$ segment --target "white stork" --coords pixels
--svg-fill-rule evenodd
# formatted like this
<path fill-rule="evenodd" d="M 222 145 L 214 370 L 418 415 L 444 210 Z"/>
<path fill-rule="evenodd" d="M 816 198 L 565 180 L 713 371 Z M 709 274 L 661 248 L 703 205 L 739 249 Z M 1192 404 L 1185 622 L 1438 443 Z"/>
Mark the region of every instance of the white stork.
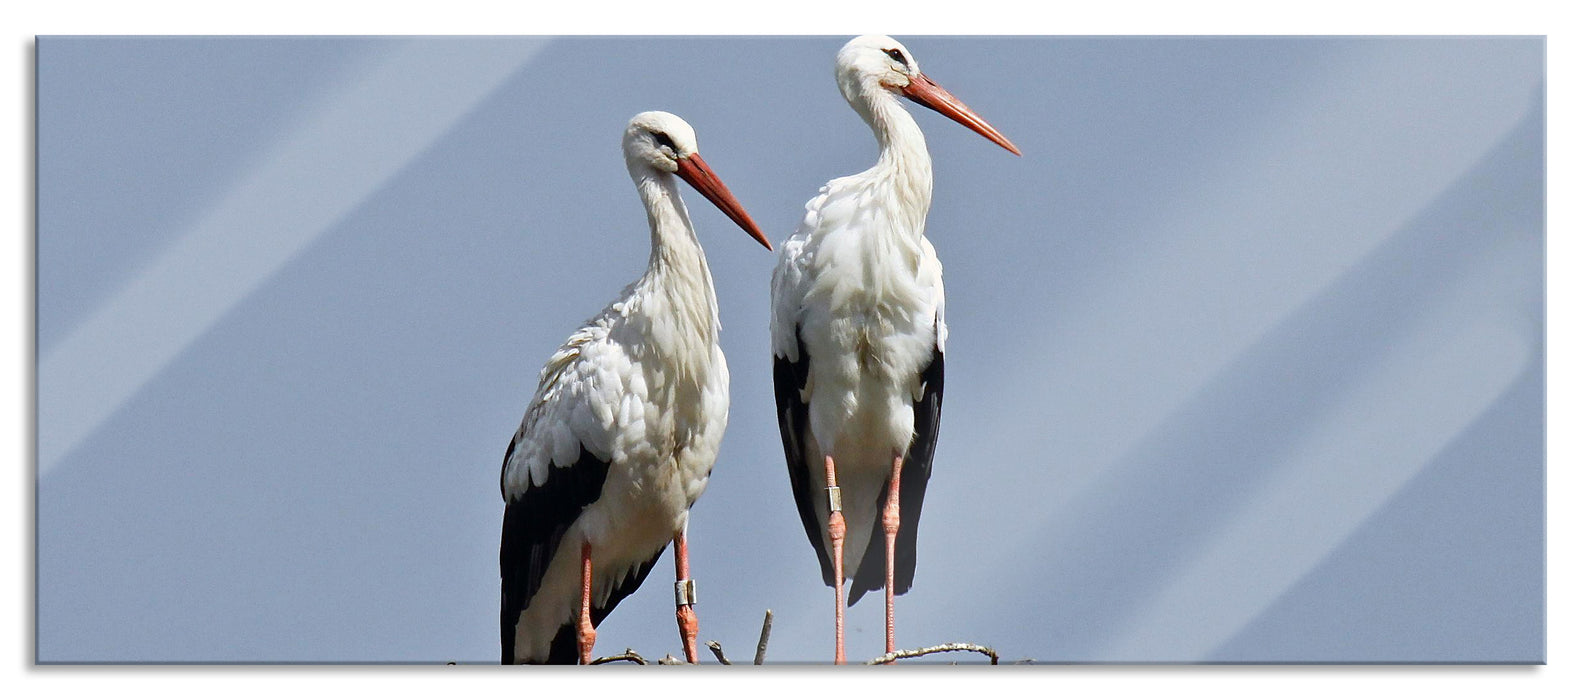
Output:
<path fill-rule="evenodd" d="M 868 591 L 885 588 L 886 652 L 894 651 L 894 595 L 908 591 L 915 571 L 917 526 L 935 448 L 943 385 L 945 328 L 942 268 L 923 230 L 932 192 L 931 164 L 922 132 L 898 99 L 903 96 L 941 113 L 1020 156 L 1014 145 L 958 100 L 923 74 L 906 48 L 887 36 L 861 36 L 848 42 L 837 55 L 835 76 L 843 96 L 872 130 L 880 145 L 879 162 L 868 170 L 828 182 L 810 202 L 798 230 L 783 244 L 772 282 L 771 326 L 777 413 L 793 491 L 806 533 L 819 559 L 825 583 L 836 588 L 836 663 L 844 663 L 844 609 Z M 842 598 L 845 579 L 854 580 L 849 601 Z"/>
<path fill-rule="evenodd" d="M 502 663 L 589 663 L 597 624 L 643 581 L 668 543 L 675 542 L 677 619 L 687 660 L 696 663 L 695 592 L 687 570 L 686 530 L 689 509 L 705 488 L 727 422 L 729 373 L 719 343 L 718 307 L 710 272 L 672 174 L 694 187 L 766 248 L 773 248 L 733 195 L 698 155 L 695 131 L 677 115 L 655 111 L 635 115 L 622 138 L 626 165 L 647 213 L 651 231 L 651 253 L 646 271 L 611 304 L 568 338 L 542 369 L 537 390 L 505 455 L 500 484 L 505 503 L 500 551 Z"/>

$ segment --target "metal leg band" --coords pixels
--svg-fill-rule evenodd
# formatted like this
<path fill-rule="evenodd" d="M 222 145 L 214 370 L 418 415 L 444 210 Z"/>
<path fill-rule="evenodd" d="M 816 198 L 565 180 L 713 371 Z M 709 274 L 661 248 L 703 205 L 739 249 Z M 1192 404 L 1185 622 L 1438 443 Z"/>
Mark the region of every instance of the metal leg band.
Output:
<path fill-rule="evenodd" d="M 695 581 L 691 579 L 686 579 L 675 582 L 675 602 L 678 607 L 685 605 L 694 605 L 697 601 Z"/>
<path fill-rule="evenodd" d="M 841 488 L 837 486 L 826 487 L 829 505 L 829 509 L 831 513 L 842 511 L 841 498 Z"/>

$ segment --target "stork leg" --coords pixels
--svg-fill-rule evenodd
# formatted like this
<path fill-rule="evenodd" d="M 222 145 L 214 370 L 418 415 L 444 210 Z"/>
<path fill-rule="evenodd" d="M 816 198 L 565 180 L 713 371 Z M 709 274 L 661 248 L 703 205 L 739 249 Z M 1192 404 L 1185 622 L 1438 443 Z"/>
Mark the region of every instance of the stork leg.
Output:
<path fill-rule="evenodd" d="M 580 664 L 589 665 L 592 659 L 592 652 L 596 637 L 596 632 L 591 620 L 592 575 L 591 544 L 585 541 L 581 548 L 581 594 L 580 617 L 578 632 L 578 641 L 580 652 Z"/>
<path fill-rule="evenodd" d="M 886 557 L 885 588 L 885 611 L 886 619 L 885 628 L 886 650 L 887 655 L 895 651 L 894 633 L 894 579 L 896 541 L 900 526 L 900 510 L 899 505 L 901 473 L 903 464 L 903 456 L 897 455 L 894 459 L 887 499 L 882 514 L 882 524 L 885 535 Z"/>
<path fill-rule="evenodd" d="M 676 616 L 686 661 L 691 664 L 697 664 L 696 638 L 698 631 L 698 623 L 694 608 L 696 600 L 695 583 L 690 579 L 686 536 L 684 528 L 674 538 L 674 556 L 676 571 Z"/>
<path fill-rule="evenodd" d="M 828 525 L 828 531 L 833 551 L 833 571 L 835 582 L 835 600 L 836 604 L 835 623 L 836 644 L 835 657 L 835 664 L 845 664 L 845 642 L 844 638 L 845 616 L 843 556 L 843 545 L 845 533 L 845 521 L 841 509 L 840 490 L 837 484 L 834 460 L 832 456 L 825 455 L 825 466 L 830 515 Z"/>

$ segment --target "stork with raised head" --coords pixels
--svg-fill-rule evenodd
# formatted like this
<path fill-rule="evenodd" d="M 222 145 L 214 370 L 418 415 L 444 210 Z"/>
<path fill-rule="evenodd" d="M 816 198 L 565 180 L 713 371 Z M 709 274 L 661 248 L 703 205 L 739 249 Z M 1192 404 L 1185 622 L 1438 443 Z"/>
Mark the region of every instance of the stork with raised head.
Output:
<path fill-rule="evenodd" d="M 917 527 L 933 457 L 943 392 L 945 327 L 942 267 L 923 231 L 932 193 L 932 166 L 922 133 L 899 99 L 905 97 L 949 117 L 1019 156 L 1016 146 L 922 72 L 906 48 L 890 37 L 869 35 L 852 39 L 837 54 L 835 75 L 842 95 L 873 131 L 881 149 L 878 162 L 866 171 L 829 181 L 810 202 L 798 230 L 783 244 L 772 282 L 771 326 L 777 413 L 793 491 L 805 531 L 819 559 L 825 583 L 836 588 L 836 663 L 845 662 L 844 609 L 871 590 L 885 589 L 886 653 L 894 651 L 894 596 L 909 590 L 915 573 Z M 842 592 L 847 578 L 853 581 L 849 601 Z"/>
<path fill-rule="evenodd" d="M 687 661 L 696 663 L 695 590 L 688 574 L 686 535 L 689 508 L 703 492 L 726 427 L 729 373 L 719 343 L 718 305 L 706 259 L 676 185 L 677 178 L 691 185 L 766 248 L 773 248 L 744 209 L 698 154 L 694 129 L 674 114 L 652 111 L 633 116 L 622 139 L 625 161 L 648 216 L 652 248 L 646 272 L 559 347 L 541 371 L 536 392 L 505 454 L 500 485 L 505 504 L 500 551 L 502 663 L 589 663 L 599 622 L 642 583 L 668 543 L 675 543 L 677 620 Z"/>

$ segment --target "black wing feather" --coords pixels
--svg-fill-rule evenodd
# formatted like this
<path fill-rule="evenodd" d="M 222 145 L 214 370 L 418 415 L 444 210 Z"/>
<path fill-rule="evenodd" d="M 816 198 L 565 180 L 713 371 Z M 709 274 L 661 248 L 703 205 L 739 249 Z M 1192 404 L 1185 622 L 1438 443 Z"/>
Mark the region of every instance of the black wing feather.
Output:
<path fill-rule="evenodd" d="M 805 444 L 808 422 L 808 405 L 801 400 L 800 393 L 806 382 L 810 364 L 808 354 L 797 327 L 795 334 L 799 359 L 795 363 L 777 354 L 774 358 L 773 376 L 778 420 L 792 488 L 798 510 L 809 541 L 818 556 L 824 581 L 829 586 L 835 585 L 832 563 L 823 543 L 823 526 L 820 522 L 812 501 L 814 491 L 811 486 Z"/>
<path fill-rule="evenodd" d="M 934 357 L 922 373 L 923 398 L 914 404 L 914 438 L 902 465 L 900 497 L 901 523 L 897 538 L 895 560 L 895 595 L 905 594 L 912 584 L 915 572 L 917 530 L 938 436 L 939 419 L 943 396 L 944 359 L 942 350 L 936 346 Z M 874 518 L 874 529 L 867 548 L 854 576 L 851 590 L 848 596 L 848 605 L 854 605 L 866 591 L 883 590 L 885 567 L 885 548 L 882 518 Z M 888 480 L 878 496 L 877 511 L 882 514 L 889 490 Z"/>
<path fill-rule="evenodd" d="M 598 498 L 609 470 L 609 462 L 597 459 L 583 447 L 576 463 L 568 467 L 551 466 L 544 484 L 532 486 L 513 500 L 508 496 L 503 520 L 500 555 L 501 590 L 501 641 L 502 663 L 513 663 L 516 628 L 520 615 L 539 588 L 548 567 L 566 532 L 585 507 Z M 556 661 L 553 649 L 549 663 L 575 663 L 577 659 L 574 634 L 570 661 Z M 507 466 L 519 440 L 514 438 L 504 459 Z M 630 590 L 613 597 L 605 607 L 610 608 Z M 646 576 L 646 566 L 641 573 Z"/>

